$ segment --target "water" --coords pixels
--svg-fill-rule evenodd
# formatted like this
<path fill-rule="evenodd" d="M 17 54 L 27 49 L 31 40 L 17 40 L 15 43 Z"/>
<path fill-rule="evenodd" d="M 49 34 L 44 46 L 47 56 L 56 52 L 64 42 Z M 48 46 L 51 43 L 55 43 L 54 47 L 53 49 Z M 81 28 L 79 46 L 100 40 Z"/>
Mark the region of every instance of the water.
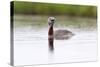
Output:
<path fill-rule="evenodd" d="M 55 30 L 60 29 L 67 29 L 71 31 L 76 35 L 71 38 L 72 39 L 66 40 L 54 40 L 54 51 L 52 52 L 49 51 L 48 42 L 48 29 L 47 20 L 47 16 L 29 16 L 17 15 L 15 16 L 14 27 L 14 64 L 17 65 L 24 65 L 41 64 L 58 63 L 62 63 L 79 62 L 92 61 L 96 61 L 97 59 L 97 36 L 96 23 L 96 19 L 86 18 L 67 17 L 63 16 L 58 16 L 56 17 L 57 19 L 54 28 Z M 28 18 L 30 19 L 27 19 Z M 58 21 L 60 22 L 57 22 Z"/>

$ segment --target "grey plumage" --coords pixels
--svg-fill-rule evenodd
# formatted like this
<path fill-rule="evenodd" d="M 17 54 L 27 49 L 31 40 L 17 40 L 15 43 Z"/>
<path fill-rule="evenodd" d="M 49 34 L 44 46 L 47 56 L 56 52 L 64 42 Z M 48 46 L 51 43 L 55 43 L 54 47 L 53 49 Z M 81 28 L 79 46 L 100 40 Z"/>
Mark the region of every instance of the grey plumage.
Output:
<path fill-rule="evenodd" d="M 66 30 L 56 30 L 54 33 L 54 38 L 58 40 L 63 40 L 71 38 L 74 34 L 70 31 Z"/>
<path fill-rule="evenodd" d="M 59 29 L 61 30 L 55 30 L 53 35 L 54 37 L 54 39 L 59 40 L 63 40 L 71 38 L 74 34 L 70 31 L 65 29 L 66 30 Z M 55 22 L 55 17 L 49 17 L 48 19 L 48 23 L 51 28 L 52 25 L 52 28 Z M 49 31 L 50 33 L 50 29 L 49 27 Z"/>

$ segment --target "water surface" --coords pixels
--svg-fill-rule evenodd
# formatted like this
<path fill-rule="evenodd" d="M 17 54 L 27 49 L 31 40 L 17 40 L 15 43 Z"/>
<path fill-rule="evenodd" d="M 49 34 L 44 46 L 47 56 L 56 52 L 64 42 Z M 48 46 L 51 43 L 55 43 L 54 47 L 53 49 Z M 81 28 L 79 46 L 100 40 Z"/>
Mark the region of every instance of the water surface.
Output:
<path fill-rule="evenodd" d="M 14 59 L 15 65 L 24 65 L 41 64 L 58 63 L 63 63 L 68 62 L 66 63 L 75 62 L 93 61 L 96 61 L 97 57 L 97 31 L 96 27 L 97 27 L 96 19 L 94 18 L 75 17 L 61 16 L 54 16 L 56 17 L 56 21 L 54 26 L 54 30 L 61 29 L 67 29 L 71 31 L 76 35 L 71 38 L 72 39 L 66 40 L 54 40 L 54 52 L 52 53 L 49 52 L 48 41 L 48 27 L 47 20 L 48 16 L 26 15 L 15 15 L 14 18 Z"/>

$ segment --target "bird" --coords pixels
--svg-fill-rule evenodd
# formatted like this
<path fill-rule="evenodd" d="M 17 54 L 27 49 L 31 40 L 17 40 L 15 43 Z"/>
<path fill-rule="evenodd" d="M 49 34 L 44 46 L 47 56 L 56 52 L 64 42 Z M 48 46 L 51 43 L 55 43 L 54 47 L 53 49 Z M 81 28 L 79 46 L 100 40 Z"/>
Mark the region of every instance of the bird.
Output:
<path fill-rule="evenodd" d="M 69 39 L 74 35 L 76 35 L 70 31 L 66 29 L 59 29 L 54 31 L 53 27 L 56 20 L 56 18 L 54 17 L 49 17 L 48 20 L 49 29 L 48 32 L 48 36 L 49 40 L 54 40 L 52 39 L 61 40 L 65 40 Z"/>

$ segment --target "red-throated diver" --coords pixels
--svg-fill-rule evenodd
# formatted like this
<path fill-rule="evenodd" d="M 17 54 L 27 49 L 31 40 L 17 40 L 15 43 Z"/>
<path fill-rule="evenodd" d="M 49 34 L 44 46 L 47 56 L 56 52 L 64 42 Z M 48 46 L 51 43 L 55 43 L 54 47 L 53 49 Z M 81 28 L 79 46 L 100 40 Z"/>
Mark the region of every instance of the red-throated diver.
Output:
<path fill-rule="evenodd" d="M 54 31 L 53 28 L 53 26 L 55 22 L 55 17 L 49 17 L 48 20 L 49 27 L 48 36 L 49 38 L 59 40 L 63 40 L 71 38 L 74 34 L 70 31 L 69 30 L 65 30 L 61 29 L 57 30 Z"/>

